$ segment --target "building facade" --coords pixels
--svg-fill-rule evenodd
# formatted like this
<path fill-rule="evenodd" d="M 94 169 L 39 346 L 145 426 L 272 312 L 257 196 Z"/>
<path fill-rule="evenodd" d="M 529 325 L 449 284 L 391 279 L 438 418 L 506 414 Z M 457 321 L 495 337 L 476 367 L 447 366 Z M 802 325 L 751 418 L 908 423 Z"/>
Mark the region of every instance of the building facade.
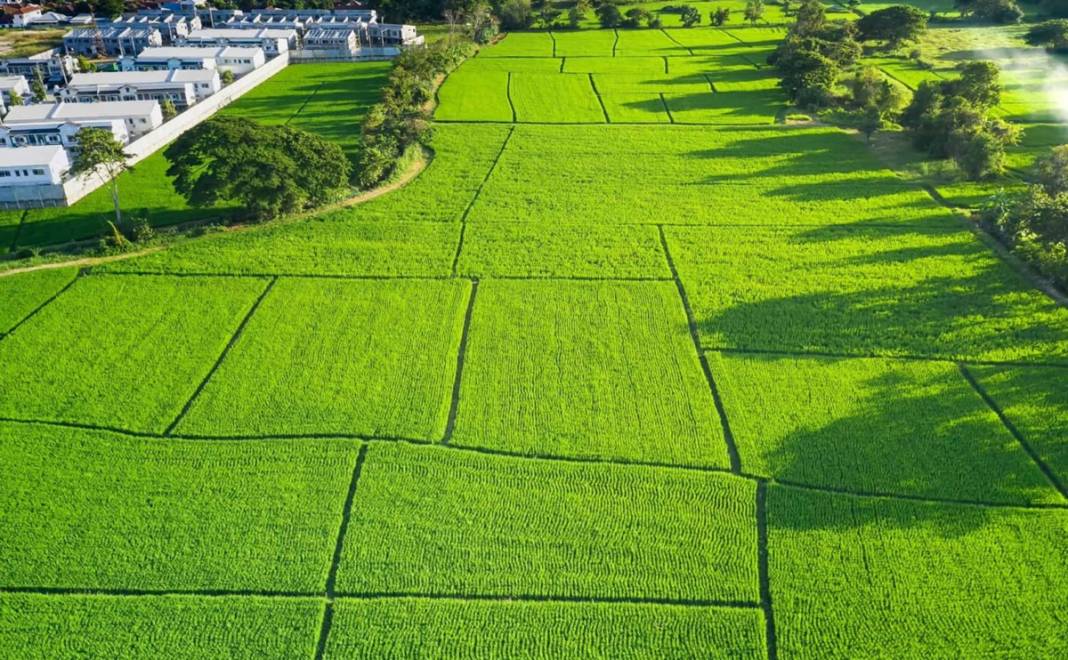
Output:
<path fill-rule="evenodd" d="M 202 69 L 192 70 L 174 69 L 157 71 L 134 71 L 83 73 L 75 74 L 68 85 L 57 93 L 61 101 L 77 103 L 144 100 L 171 101 L 179 111 L 221 90 L 221 83 L 218 72 L 213 69 Z"/>
<path fill-rule="evenodd" d="M 177 47 L 147 48 L 135 57 L 124 57 L 120 62 L 121 68 L 126 71 L 144 71 L 178 69 L 214 69 L 220 71 L 231 71 L 235 76 L 243 75 L 260 67 L 267 61 L 263 48 L 252 48 L 231 46 L 221 47 L 199 47 L 183 46 Z"/>
<path fill-rule="evenodd" d="M 195 31 L 189 34 L 183 41 L 183 45 L 204 47 L 213 46 L 226 46 L 259 47 L 263 49 L 266 56 L 272 57 L 296 47 L 298 39 L 298 32 L 293 29 L 278 29 L 264 28 L 257 30 L 249 30 L 209 28 Z"/>
<path fill-rule="evenodd" d="M 137 54 L 146 48 L 163 46 L 163 37 L 156 27 L 149 25 L 137 25 L 129 26 L 108 24 L 98 27 L 75 28 L 63 36 L 64 49 L 69 54 L 91 57 L 101 57 L 105 56 L 118 57 Z"/>

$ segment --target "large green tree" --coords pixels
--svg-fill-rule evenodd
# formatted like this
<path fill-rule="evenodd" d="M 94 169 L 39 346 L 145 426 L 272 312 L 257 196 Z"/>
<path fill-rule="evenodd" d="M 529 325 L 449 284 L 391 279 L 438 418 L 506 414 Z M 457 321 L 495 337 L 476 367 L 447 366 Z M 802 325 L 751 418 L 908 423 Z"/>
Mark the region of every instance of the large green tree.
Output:
<path fill-rule="evenodd" d="M 911 6 L 893 6 L 872 12 L 857 20 L 857 26 L 860 40 L 865 41 L 879 40 L 886 41 L 889 46 L 895 48 L 905 41 L 914 41 L 926 30 L 928 17 L 923 11 Z"/>
<path fill-rule="evenodd" d="M 77 134 L 78 150 L 70 172 L 76 176 L 85 175 L 97 176 L 105 183 L 110 182 L 110 190 L 113 202 L 115 217 L 115 227 L 118 228 L 122 222 L 118 176 L 128 168 L 129 155 L 125 153 L 123 144 L 115 138 L 110 130 L 97 127 L 84 127 Z"/>
<path fill-rule="evenodd" d="M 222 201 L 237 201 L 254 219 L 267 219 L 329 201 L 347 186 L 351 168 L 350 163 L 339 146 L 307 132 L 285 126 L 264 126 L 247 119 L 236 117 L 218 117 L 203 123 L 179 137 L 165 152 L 171 163 L 168 174 L 174 178 L 174 188 L 194 206 L 210 206 Z"/>

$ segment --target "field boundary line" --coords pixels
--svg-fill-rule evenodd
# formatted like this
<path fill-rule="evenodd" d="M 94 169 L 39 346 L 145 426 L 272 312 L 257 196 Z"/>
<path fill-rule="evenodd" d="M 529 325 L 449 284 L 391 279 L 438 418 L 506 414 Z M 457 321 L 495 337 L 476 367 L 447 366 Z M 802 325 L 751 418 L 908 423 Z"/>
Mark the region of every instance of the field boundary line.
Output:
<path fill-rule="evenodd" d="M 715 94 L 719 93 L 714 84 L 714 83 L 707 73 L 703 73 L 702 76 L 708 84 L 711 92 Z"/>
<path fill-rule="evenodd" d="M 982 398 L 984 402 L 996 415 L 1001 423 L 1010 433 L 1032 461 L 1040 470 L 1049 482 L 1059 493 L 1064 500 L 1068 503 L 1068 488 L 1062 483 L 1057 475 L 1043 459 L 1009 418 L 1001 407 L 973 375 L 964 363 L 958 363 L 960 373 L 978 395 Z"/>
<path fill-rule="evenodd" d="M 450 451 L 506 458 L 631 469 L 661 469 L 684 472 L 724 475 L 785 488 L 865 499 L 879 499 L 918 502 L 932 504 L 1027 511 L 1046 510 L 1068 511 L 1068 504 L 995 502 L 862 490 L 806 483 L 742 472 L 735 473 L 728 467 L 709 465 L 691 465 L 613 458 L 536 454 L 465 445 L 442 445 L 431 440 L 367 435 L 311 434 L 295 436 L 265 434 L 252 436 L 229 437 L 185 435 L 163 436 L 159 434 L 48 420 L 0 417 L 0 423 L 48 426 L 105 432 L 129 437 L 178 442 L 209 442 L 213 444 L 228 442 L 258 442 L 303 440 L 401 443 L 422 448 L 438 446 Z"/>
<path fill-rule="evenodd" d="M 669 120 L 669 123 L 674 124 L 675 122 L 674 118 L 666 101 L 665 94 L 660 91 L 659 96 L 661 101 Z"/>
<path fill-rule="evenodd" d="M 481 195 L 484 187 L 496 169 L 515 131 L 515 125 L 513 124 L 502 142 L 501 146 L 493 161 L 463 212 L 460 218 L 461 228 L 456 250 L 451 269 L 451 277 L 456 277 L 457 273 L 458 263 L 464 243 L 468 216 Z"/>
<path fill-rule="evenodd" d="M 726 411 L 705 353 L 702 349 L 696 319 L 677 269 L 670 252 L 663 225 L 658 225 L 662 249 L 670 271 L 674 280 L 684 310 L 692 340 L 713 399 L 714 404 L 720 418 L 723 433 L 732 473 L 741 474 L 741 464 L 740 457 L 726 413 Z"/>
<path fill-rule="evenodd" d="M 617 50 L 619 39 L 619 32 L 618 28 L 614 28 L 613 31 L 615 36 L 614 41 L 612 48 L 612 56 L 613 58 L 617 57 Z"/>
<path fill-rule="evenodd" d="M 588 78 L 591 88 L 600 105 L 604 119 L 606 124 L 611 124 L 612 122 L 607 112 L 607 109 L 594 81 L 593 73 L 588 73 Z"/>
<path fill-rule="evenodd" d="M 761 607 L 764 613 L 765 625 L 765 634 L 768 660 L 777 660 L 777 645 L 775 624 L 769 578 L 767 506 L 767 482 L 758 482 L 756 486 L 756 514 L 758 567 L 760 598 Z"/>
<path fill-rule="evenodd" d="M 538 594 L 481 594 L 405 592 L 343 592 L 335 594 L 334 600 L 358 601 L 363 600 L 388 600 L 411 599 L 450 601 L 557 603 L 568 603 L 629 604 L 655 606 L 676 606 L 710 608 L 760 609 L 761 604 L 755 601 L 720 599 L 685 599 L 650 597 L 542 595 Z M 187 596 L 211 598 L 244 597 L 263 597 L 283 599 L 296 599 L 323 600 L 322 593 L 243 590 L 144 590 L 34 587 L 0 587 L 0 594 L 30 594 L 59 597 L 74 596 L 92 596 L 138 598 L 176 596 Z"/>
<path fill-rule="evenodd" d="M 669 61 L 667 57 L 668 56 L 662 56 L 662 58 L 664 62 L 664 74 L 666 75 L 670 75 L 669 65 Z"/>
<path fill-rule="evenodd" d="M 564 74 L 565 63 L 567 58 L 566 56 L 560 58 L 560 67 L 558 72 L 562 74 L 563 72 Z"/>
<path fill-rule="evenodd" d="M 263 290 L 253 303 L 239 324 L 215 362 L 181 410 L 178 415 L 165 430 L 163 436 L 170 436 L 174 430 L 185 416 L 217 370 L 221 365 L 234 345 L 242 335 L 245 328 L 265 298 L 272 289 L 278 280 L 277 276 L 269 281 Z"/>
<path fill-rule="evenodd" d="M 666 30 L 662 26 L 660 30 L 667 38 L 684 50 L 687 51 L 689 57 L 695 56 L 693 49 L 681 43 Z M 665 58 L 668 56 L 664 56 Z"/>
<path fill-rule="evenodd" d="M 799 351 L 734 347 L 702 346 L 704 351 L 728 354 L 762 355 L 803 358 L 813 358 L 902 361 L 937 362 L 957 365 L 961 363 L 974 366 L 994 366 L 1007 367 L 1068 369 L 1068 363 L 1030 362 L 977 360 L 948 357 L 908 355 L 881 355 L 866 353 L 845 353 L 814 351 Z"/>
<path fill-rule="evenodd" d="M 326 600 L 323 612 L 323 617 L 316 648 L 316 658 L 321 659 L 325 652 L 326 646 L 331 629 L 333 616 L 333 602 L 335 595 L 335 585 L 346 535 L 358 482 L 365 462 L 368 448 L 368 444 L 362 444 L 355 459 L 352 475 L 343 506 L 335 547 L 323 594 Z"/>
<path fill-rule="evenodd" d="M 321 88 L 326 83 L 319 83 L 315 88 L 308 96 L 297 110 L 285 121 L 283 125 L 288 126 L 293 119 L 303 112 L 309 102 L 317 95 Z"/>
<path fill-rule="evenodd" d="M 507 72 L 506 87 L 506 98 L 510 107 L 512 116 L 511 124 L 518 124 L 517 113 L 512 97 L 511 89 L 512 89 L 512 71 Z M 466 123 L 468 122 L 458 121 L 454 123 Z M 489 123 L 501 123 L 499 122 L 486 122 Z"/>
<path fill-rule="evenodd" d="M 28 215 L 30 209 L 22 209 L 21 215 L 9 248 L 7 252 L 16 252 L 19 239 L 21 236 L 21 232 L 26 220 L 26 216 Z"/>
<path fill-rule="evenodd" d="M 0 342 L 14 333 L 23 325 L 34 317 L 72 287 L 76 281 L 83 277 L 88 271 L 84 268 L 78 270 L 72 279 L 52 295 L 38 305 L 13 325 L 7 330 L 0 333 Z"/>
<path fill-rule="evenodd" d="M 548 34 L 552 42 L 552 53 L 551 57 L 556 59 L 557 55 L 557 43 L 553 31 L 549 29 Z"/>
<path fill-rule="evenodd" d="M 465 358 L 474 306 L 478 288 L 479 280 L 473 279 L 471 283 L 471 287 L 462 327 L 460 342 L 458 347 L 454 380 L 446 425 L 441 441 L 441 445 L 447 445 L 451 439 L 454 431 L 460 398 L 461 384 Z"/>

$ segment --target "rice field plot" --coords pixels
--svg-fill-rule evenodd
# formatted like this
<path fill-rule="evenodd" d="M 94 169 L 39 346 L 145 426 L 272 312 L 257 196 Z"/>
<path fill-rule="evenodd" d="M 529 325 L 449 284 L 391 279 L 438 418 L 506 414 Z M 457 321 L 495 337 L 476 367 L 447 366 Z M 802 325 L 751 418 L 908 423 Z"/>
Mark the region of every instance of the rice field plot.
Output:
<path fill-rule="evenodd" d="M 605 123 L 605 115 L 596 93 L 590 76 L 579 74 L 558 74 L 514 73 L 511 77 L 511 99 L 516 112 L 516 121 L 539 123 Z"/>
<path fill-rule="evenodd" d="M 1020 368 L 969 366 L 968 368 L 985 390 L 1003 411 L 1007 418 L 1053 473 L 1063 489 L 1068 483 L 1068 388 L 1064 387 L 1068 379 L 1068 370 L 1052 368 Z"/>
<path fill-rule="evenodd" d="M 561 73 L 569 73 L 626 75 L 657 78 L 665 74 L 667 66 L 663 57 L 636 56 L 627 58 L 619 57 L 578 57 L 564 58 Z"/>
<path fill-rule="evenodd" d="M 546 32 L 511 32 L 493 46 L 481 49 L 478 54 L 479 58 L 508 57 L 553 57 L 553 38 Z"/>
<path fill-rule="evenodd" d="M 902 225 L 934 228 L 959 227 L 958 221 L 925 194 L 880 165 L 861 142 L 835 129 L 729 128 L 711 131 L 706 128 L 673 126 L 659 129 L 631 126 L 578 127 L 562 126 L 518 126 L 467 218 L 472 222 L 530 221 L 545 225 L 574 223 L 578 219 L 587 224 L 673 223 L 678 224 Z"/>
<path fill-rule="evenodd" d="M 0 343 L 0 417 L 80 423 L 137 431 L 162 432 L 172 422 L 206 376 L 267 283 L 263 279 L 102 276 L 84 277 Z"/>
<path fill-rule="evenodd" d="M 923 67 L 913 60 L 901 58 L 887 57 L 864 58 L 864 63 L 878 68 L 889 77 L 914 91 L 924 82 L 935 82 L 946 79 L 941 72 Z"/>
<path fill-rule="evenodd" d="M 579 598 L 635 598 L 756 602 L 758 593 L 754 483 L 727 474 L 522 459 L 398 443 L 375 443 L 369 447 L 358 485 L 358 504 L 352 508 L 335 589 L 340 596 L 363 593 L 400 593 Z"/>
<path fill-rule="evenodd" d="M 275 599 L 255 597 L 220 597 L 162 596 L 126 597 L 96 595 L 80 596 L 45 596 L 33 594 L 1 594 L 0 599 L 0 653 L 7 657 L 33 658 L 102 657 L 115 658 L 138 657 L 227 657 L 231 658 L 308 657 L 314 655 L 323 607 L 320 601 L 313 599 Z"/>
<path fill-rule="evenodd" d="M 689 331 L 682 305 L 673 282 L 561 282 L 483 281 L 472 316 L 455 429 L 451 444 L 536 455 L 590 457 L 688 465 L 727 466 L 727 457 L 722 428 Z"/>
<path fill-rule="evenodd" d="M 658 29 L 627 29 L 618 31 L 619 37 L 614 53 L 619 57 L 654 55 L 668 56 L 683 55 L 690 55 L 691 51 L 673 38 L 669 33 Z"/>
<path fill-rule="evenodd" d="M 493 602 L 414 599 L 378 600 L 337 600 L 325 658 L 381 657 L 396 654 L 399 647 L 405 649 L 408 657 L 432 658 L 541 657 L 619 658 L 624 657 L 690 658 L 697 657 L 766 658 L 763 616 L 758 609 L 621 604 L 499 601 Z"/>
<path fill-rule="evenodd" d="M 592 56 L 611 57 L 615 55 L 615 48 L 617 41 L 617 31 L 611 30 L 582 30 L 578 31 L 562 31 L 552 33 L 552 38 L 555 43 L 555 50 L 551 53 L 555 57 L 579 57 Z"/>
<path fill-rule="evenodd" d="M 707 347 L 889 356 L 923 356 L 968 360 L 1068 362 L 1068 311 L 1033 288 L 1026 280 L 968 232 L 890 230 L 864 231 L 848 228 L 667 228 L 666 239 L 696 315 L 703 344 Z"/>
<path fill-rule="evenodd" d="M 858 491 L 1006 503 L 1066 503 L 953 363 L 867 359 L 806 358 L 712 353 L 708 356 L 746 473 L 799 483 Z"/>
<path fill-rule="evenodd" d="M 667 278 L 671 275 L 664 257 L 657 230 L 653 227 L 632 226 L 612 227 L 580 224 L 556 226 L 519 222 L 471 224 L 466 230 L 464 243 L 458 265 L 458 273 L 479 277 L 654 277 Z"/>
<path fill-rule="evenodd" d="M 1068 603 L 1068 580 L 1063 569 L 1068 561 L 1068 511 L 986 508 L 839 496 L 771 486 L 768 495 L 768 531 L 769 575 L 780 657 L 856 658 L 861 657 L 1060 657 L 1068 653 L 1068 638 L 1064 634 L 1064 613 Z"/>
<path fill-rule="evenodd" d="M 333 281 L 316 278 L 310 280 L 282 279 L 272 289 L 174 432 L 178 434 L 231 436 L 300 434 L 388 436 L 436 440 L 443 434 L 450 404 L 458 351 L 470 285 L 460 280 Z"/>
<path fill-rule="evenodd" d="M 746 44 L 733 36 L 725 30 L 714 28 L 700 28 L 698 29 L 683 29 L 665 30 L 666 34 L 674 41 L 679 43 L 692 54 L 697 55 L 717 54 L 722 52 L 733 51 Z M 702 14 L 703 19 L 707 16 L 707 12 Z M 713 3 L 719 6 L 725 6 L 720 3 Z"/>
<path fill-rule="evenodd" d="M 247 590 L 321 592 L 327 578 L 347 490 L 355 464 L 358 445 L 342 441 L 247 441 L 242 443 L 165 441 L 60 427 L 7 423 L 0 426 L 0 507 L 5 534 L 0 537 L 0 585 L 7 587 L 131 590 Z"/>
<path fill-rule="evenodd" d="M 671 116 L 661 93 L 649 93 L 641 94 L 625 93 L 607 94 L 601 93 L 601 99 L 610 123 L 636 123 L 659 124 L 671 123 Z"/>
<path fill-rule="evenodd" d="M 754 90 L 691 94 L 665 94 L 666 104 L 675 122 L 693 124 L 766 125 L 774 123 L 777 114 L 785 108 L 785 97 L 777 91 Z"/>
<path fill-rule="evenodd" d="M 462 67 L 448 76 L 438 93 L 439 103 L 435 113 L 435 119 L 446 121 L 488 121 L 509 122 L 513 121 L 513 111 L 508 96 L 509 78 L 511 74 L 507 71 L 483 71 Z M 470 62 L 483 61 L 476 58 Z"/>
<path fill-rule="evenodd" d="M 264 274 L 346 276 L 444 276 L 450 273 L 460 233 L 459 223 L 427 222 L 396 222 L 358 221 L 345 212 L 331 213 L 290 223 L 278 223 L 213 234 L 179 242 L 161 251 L 96 267 L 93 272 L 140 273 L 171 273 L 260 275 Z"/>
<path fill-rule="evenodd" d="M 68 267 L 47 269 L 20 274 L 0 277 L 0 299 L 4 302 L 0 308 L 0 337 L 69 284 L 77 276 L 77 269 Z"/>

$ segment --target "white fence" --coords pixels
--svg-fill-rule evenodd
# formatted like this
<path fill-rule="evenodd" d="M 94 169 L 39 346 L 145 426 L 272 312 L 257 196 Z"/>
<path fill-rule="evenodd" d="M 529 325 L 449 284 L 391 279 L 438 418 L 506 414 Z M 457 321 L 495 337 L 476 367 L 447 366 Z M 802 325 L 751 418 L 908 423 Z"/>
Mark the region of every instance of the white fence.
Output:
<path fill-rule="evenodd" d="M 259 68 L 243 76 L 211 96 L 195 104 L 154 130 L 127 145 L 126 152 L 131 156 L 128 164 L 133 165 L 143 160 L 181 135 L 285 68 L 289 62 L 289 53 L 282 53 Z M 69 206 L 103 185 L 105 179 L 95 174 L 86 174 L 69 179 L 60 185 L 0 188 L 0 208 L 21 208 L 51 206 Z"/>

